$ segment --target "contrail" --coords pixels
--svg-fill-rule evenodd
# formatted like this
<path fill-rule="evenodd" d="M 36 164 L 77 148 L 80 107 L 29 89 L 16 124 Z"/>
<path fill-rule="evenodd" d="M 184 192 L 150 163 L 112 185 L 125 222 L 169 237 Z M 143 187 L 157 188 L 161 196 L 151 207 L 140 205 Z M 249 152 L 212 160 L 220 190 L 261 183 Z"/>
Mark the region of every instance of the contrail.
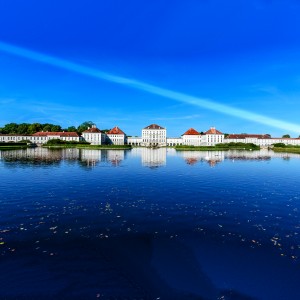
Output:
<path fill-rule="evenodd" d="M 163 88 L 137 80 L 107 73 L 94 68 L 84 66 L 79 64 L 55 57 L 5 43 L 0 42 L 0 51 L 4 52 L 35 61 L 54 66 L 74 72 L 125 86 L 177 101 L 183 103 L 203 108 L 254 122 L 285 130 L 292 132 L 300 133 L 300 125 L 287 122 L 233 107 L 218 103 L 209 99 L 205 99 Z"/>

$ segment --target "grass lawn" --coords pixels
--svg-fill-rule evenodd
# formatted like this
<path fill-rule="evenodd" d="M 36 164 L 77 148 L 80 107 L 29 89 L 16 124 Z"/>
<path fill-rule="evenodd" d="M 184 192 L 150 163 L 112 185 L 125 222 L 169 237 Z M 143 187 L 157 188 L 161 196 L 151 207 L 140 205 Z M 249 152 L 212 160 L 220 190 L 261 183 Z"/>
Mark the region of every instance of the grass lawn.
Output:
<path fill-rule="evenodd" d="M 299 153 L 300 155 L 300 147 L 274 147 L 272 150 L 275 152 L 293 153 Z"/>

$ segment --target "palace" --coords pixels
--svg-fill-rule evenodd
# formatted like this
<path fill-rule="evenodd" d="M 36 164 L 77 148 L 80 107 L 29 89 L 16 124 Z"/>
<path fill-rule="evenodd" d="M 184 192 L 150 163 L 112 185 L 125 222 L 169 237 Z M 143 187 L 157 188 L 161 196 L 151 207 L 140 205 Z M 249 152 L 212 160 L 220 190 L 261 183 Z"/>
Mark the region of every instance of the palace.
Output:
<path fill-rule="evenodd" d="M 186 131 L 181 137 L 177 138 L 167 138 L 167 134 L 166 129 L 160 126 L 155 124 L 151 124 L 142 130 L 142 137 L 128 137 L 127 142 L 129 145 L 140 146 L 159 146 L 175 146 L 179 145 L 198 146 L 213 146 L 219 143 L 223 143 L 224 139 L 224 134 L 212 127 L 204 133 L 200 133 L 192 128 Z"/>
<path fill-rule="evenodd" d="M 0 134 L 0 142 L 14 142 L 29 141 L 38 145 L 46 144 L 50 139 L 60 139 L 64 141 L 72 141 L 77 142 L 84 141 L 94 145 L 112 144 L 113 145 L 124 145 L 126 144 L 135 146 L 154 147 L 176 146 L 180 145 L 193 146 L 213 146 L 217 144 L 228 143 L 252 143 L 263 147 L 267 147 L 277 143 L 282 143 L 286 145 L 300 145 L 300 138 L 273 138 L 269 135 L 265 134 L 230 134 L 225 136 L 222 132 L 213 127 L 205 132 L 200 132 L 192 128 L 189 129 L 179 137 L 171 138 L 167 137 L 167 129 L 156 124 L 151 124 L 142 129 L 141 137 L 129 137 L 117 126 L 105 133 L 94 125 L 83 132 L 81 137 L 77 132 L 40 132 L 30 135 L 4 134 Z"/>

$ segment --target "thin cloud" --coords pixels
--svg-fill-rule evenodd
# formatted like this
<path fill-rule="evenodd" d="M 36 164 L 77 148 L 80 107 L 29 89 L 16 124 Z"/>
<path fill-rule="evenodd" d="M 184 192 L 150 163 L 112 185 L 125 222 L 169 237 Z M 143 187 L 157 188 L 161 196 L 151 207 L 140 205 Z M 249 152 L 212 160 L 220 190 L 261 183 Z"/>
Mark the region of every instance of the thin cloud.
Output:
<path fill-rule="evenodd" d="M 0 105 L 4 105 L 11 104 L 15 102 L 15 99 L 0 99 Z"/>
<path fill-rule="evenodd" d="M 226 105 L 218 103 L 210 99 L 201 98 L 189 95 L 142 82 L 142 81 L 119 76 L 100 71 L 100 70 L 88 67 L 75 63 L 37 52 L 14 46 L 6 43 L 0 42 L 0 50 L 14 55 L 57 67 L 84 75 L 129 87 L 135 89 L 147 92 L 151 94 L 174 100 L 181 103 L 184 103 L 214 111 L 234 117 L 243 119 L 273 127 L 278 128 L 292 132 L 300 133 L 300 125 L 287 122 L 259 114 L 236 108 Z"/>
<path fill-rule="evenodd" d="M 196 114 L 198 115 L 189 115 L 185 116 L 173 117 L 169 117 L 155 118 L 150 119 L 156 121 L 172 120 L 185 120 L 199 118 L 202 116 L 200 115 Z"/>

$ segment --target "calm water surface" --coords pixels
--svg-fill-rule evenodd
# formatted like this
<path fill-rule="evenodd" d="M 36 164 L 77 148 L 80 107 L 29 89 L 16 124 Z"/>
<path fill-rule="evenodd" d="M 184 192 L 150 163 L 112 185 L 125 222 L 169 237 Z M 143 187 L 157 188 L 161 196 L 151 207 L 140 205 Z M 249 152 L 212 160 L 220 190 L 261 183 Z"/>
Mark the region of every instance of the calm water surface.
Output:
<path fill-rule="evenodd" d="M 127 151 L 80 150 L 76 149 L 55 150 L 37 149 L 0 151 L 0 267 L 0 299 L 270 299 L 300 299 L 300 156 L 295 154 L 275 154 L 270 151 L 240 152 L 177 152 L 173 149 L 135 149 Z"/>

